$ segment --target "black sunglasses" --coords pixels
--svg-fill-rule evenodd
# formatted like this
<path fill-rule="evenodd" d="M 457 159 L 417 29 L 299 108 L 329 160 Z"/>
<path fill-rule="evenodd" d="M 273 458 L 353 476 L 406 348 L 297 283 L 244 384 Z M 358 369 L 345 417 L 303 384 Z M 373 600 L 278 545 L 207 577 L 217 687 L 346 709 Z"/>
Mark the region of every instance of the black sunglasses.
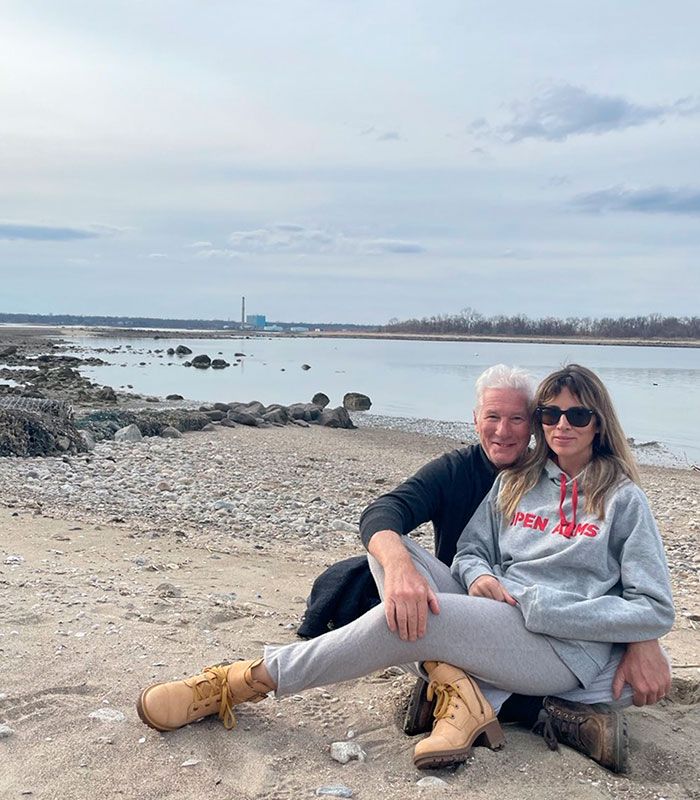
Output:
<path fill-rule="evenodd" d="M 543 425 L 552 426 L 558 423 L 563 414 L 571 426 L 576 427 L 585 427 L 589 424 L 595 413 L 590 409 L 579 406 L 563 410 L 556 406 L 538 406 L 535 413 L 536 417 Z"/>

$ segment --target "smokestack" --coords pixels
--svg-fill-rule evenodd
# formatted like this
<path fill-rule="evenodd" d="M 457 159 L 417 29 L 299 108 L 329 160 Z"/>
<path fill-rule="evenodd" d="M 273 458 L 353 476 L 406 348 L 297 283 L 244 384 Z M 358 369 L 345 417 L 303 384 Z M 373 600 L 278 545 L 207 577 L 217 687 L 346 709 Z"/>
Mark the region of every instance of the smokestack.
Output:
<path fill-rule="evenodd" d="M 241 325 L 244 325 L 246 320 L 245 315 L 245 296 L 242 296 L 241 315 Z"/>

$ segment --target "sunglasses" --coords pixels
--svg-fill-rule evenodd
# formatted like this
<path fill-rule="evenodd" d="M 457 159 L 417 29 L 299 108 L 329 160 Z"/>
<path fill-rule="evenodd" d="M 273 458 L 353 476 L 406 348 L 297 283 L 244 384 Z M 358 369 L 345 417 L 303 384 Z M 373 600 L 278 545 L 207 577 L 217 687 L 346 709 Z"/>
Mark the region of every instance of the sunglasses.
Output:
<path fill-rule="evenodd" d="M 556 406 L 538 406 L 535 413 L 536 417 L 543 425 L 552 426 L 557 424 L 563 414 L 571 426 L 576 427 L 586 427 L 591 421 L 595 413 L 590 409 L 579 406 L 563 410 Z"/>

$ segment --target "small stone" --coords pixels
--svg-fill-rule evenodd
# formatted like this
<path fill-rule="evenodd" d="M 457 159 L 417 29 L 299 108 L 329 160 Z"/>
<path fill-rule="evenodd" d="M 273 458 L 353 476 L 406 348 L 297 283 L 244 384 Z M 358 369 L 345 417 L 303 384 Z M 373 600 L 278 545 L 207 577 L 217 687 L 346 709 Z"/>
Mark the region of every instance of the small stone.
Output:
<path fill-rule="evenodd" d="M 231 512 L 235 510 L 235 505 L 229 501 L 223 500 L 219 500 L 214 503 L 213 509 L 218 510 L 223 510 Z"/>
<path fill-rule="evenodd" d="M 163 480 L 159 482 L 156 486 L 156 490 L 160 492 L 172 492 L 172 487 L 168 482 Z"/>
<path fill-rule="evenodd" d="M 336 785 L 330 785 L 318 787 L 315 792 L 315 796 L 329 796 L 345 798 L 351 798 L 353 795 L 353 790 L 346 786 L 341 784 Z"/>
<path fill-rule="evenodd" d="M 12 736 L 16 732 L 11 727 L 6 724 L 0 724 L 0 739 L 5 738 Z"/>
<path fill-rule="evenodd" d="M 333 759 L 340 763 L 345 764 L 352 760 L 356 760 L 363 762 L 366 760 L 367 754 L 357 742 L 336 741 L 332 743 L 330 749 L 330 754 Z"/>
<path fill-rule="evenodd" d="M 450 785 L 447 782 L 440 778 L 435 776 L 426 776 L 417 781 L 416 785 L 422 788 L 446 788 Z"/>
<path fill-rule="evenodd" d="M 8 556 L 4 559 L 4 565 L 19 565 L 25 561 L 24 557 L 20 555 L 13 554 Z"/>
<path fill-rule="evenodd" d="M 175 597 L 182 597 L 182 590 L 171 583 L 164 582 L 158 585 L 155 590 L 157 595 L 162 598 Z"/>
<path fill-rule="evenodd" d="M 191 767 L 196 765 L 200 763 L 200 759 L 194 758 L 190 758 L 181 763 L 180 767 Z"/>
<path fill-rule="evenodd" d="M 115 709 L 109 708 L 101 708 L 89 713 L 89 718 L 103 722 L 112 723 L 116 723 L 125 721 L 125 715 L 121 712 Z"/>

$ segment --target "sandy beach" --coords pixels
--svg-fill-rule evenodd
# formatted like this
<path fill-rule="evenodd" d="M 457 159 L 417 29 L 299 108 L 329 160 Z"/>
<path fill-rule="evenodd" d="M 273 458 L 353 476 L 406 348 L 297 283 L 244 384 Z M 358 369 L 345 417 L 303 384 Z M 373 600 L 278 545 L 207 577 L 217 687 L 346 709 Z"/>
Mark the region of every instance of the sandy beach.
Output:
<path fill-rule="evenodd" d="M 678 615 L 674 629 L 665 639 L 676 673 L 672 698 L 652 708 L 630 710 L 631 774 L 616 777 L 569 749 L 553 752 L 527 730 L 509 726 L 505 750 L 495 753 L 479 747 L 466 766 L 434 774 L 445 783 L 423 787 L 410 759 L 414 742 L 400 731 L 400 711 L 412 682 L 394 669 L 361 680 L 240 709 L 238 729 L 228 733 L 213 719 L 164 736 L 141 725 L 133 705 L 141 687 L 153 681 L 185 676 L 197 668 L 226 658 L 253 657 L 265 642 L 292 642 L 313 579 L 327 564 L 360 551 L 356 525 L 360 511 L 370 499 L 405 478 L 428 459 L 460 443 L 450 440 L 382 429 L 336 430 L 322 428 L 216 429 L 173 439 L 148 438 L 133 444 L 106 441 L 87 454 L 44 459 L 1 458 L 0 549 L 0 649 L 4 666 L 0 691 L 0 722 L 13 732 L 5 736 L 1 797 L 85 798 L 94 796 L 271 799 L 311 797 L 321 787 L 346 785 L 357 798 L 443 796 L 521 798 L 532 791 L 553 799 L 564 785 L 572 798 L 698 798 L 700 753 L 700 656 L 696 626 L 699 617 L 697 536 L 700 520 L 697 498 L 700 477 L 696 472 L 644 467 L 644 484 L 667 545 Z M 338 763 L 330 757 L 330 744 L 351 739 L 367 753 L 365 762 Z"/>

